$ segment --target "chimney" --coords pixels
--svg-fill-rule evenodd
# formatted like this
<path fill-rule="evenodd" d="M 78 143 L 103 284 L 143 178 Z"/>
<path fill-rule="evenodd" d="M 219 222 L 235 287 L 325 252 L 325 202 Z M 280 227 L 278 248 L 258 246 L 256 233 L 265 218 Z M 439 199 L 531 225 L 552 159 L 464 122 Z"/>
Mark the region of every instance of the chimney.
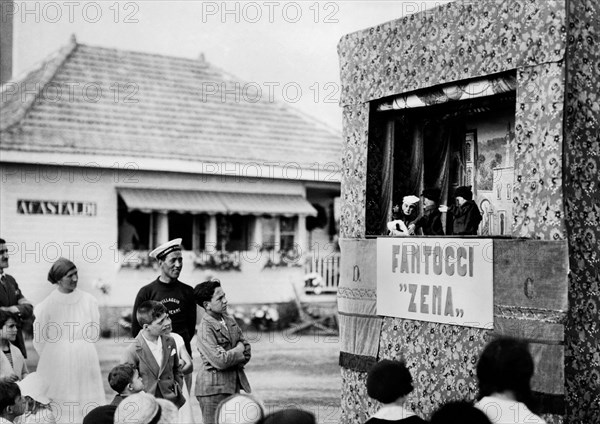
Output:
<path fill-rule="evenodd" d="M 7 82 L 12 78 L 13 66 L 13 16 L 16 10 L 16 6 L 12 0 L 0 0 L 0 14 L 1 18 L 0 33 L 0 84 L 3 84 Z"/>

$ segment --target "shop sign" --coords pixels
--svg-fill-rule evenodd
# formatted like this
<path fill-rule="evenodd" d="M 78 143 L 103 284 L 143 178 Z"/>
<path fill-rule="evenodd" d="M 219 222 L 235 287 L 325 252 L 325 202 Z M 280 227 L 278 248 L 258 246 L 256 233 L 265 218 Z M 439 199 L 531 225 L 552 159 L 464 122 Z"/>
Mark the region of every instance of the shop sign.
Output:
<path fill-rule="evenodd" d="M 377 314 L 409 319 L 489 329 L 493 329 L 493 244 L 491 239 L 395 238 L 378 238 L 377 243 Z"/>
<path fill-rule="evenodd" d="M 29 200 L 23 200 L 19 199 L 17 202 L 17 213 L 28 215 L 56 215 L 79 216 L 96 216 L 97 208 L 95 202 L 61 201 Z"/>

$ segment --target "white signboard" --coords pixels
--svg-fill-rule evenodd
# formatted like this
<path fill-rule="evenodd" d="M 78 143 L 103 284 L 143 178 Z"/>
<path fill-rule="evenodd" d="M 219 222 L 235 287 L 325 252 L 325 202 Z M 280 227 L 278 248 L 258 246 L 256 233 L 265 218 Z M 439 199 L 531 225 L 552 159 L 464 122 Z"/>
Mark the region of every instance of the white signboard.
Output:
<path fill-rule="evenodd" d="M 403 238 L 378 238 L 377 243 L 377 314 L 416 320 L 492 329 L 493 325 L 493 240 L 485 239 Z"/>

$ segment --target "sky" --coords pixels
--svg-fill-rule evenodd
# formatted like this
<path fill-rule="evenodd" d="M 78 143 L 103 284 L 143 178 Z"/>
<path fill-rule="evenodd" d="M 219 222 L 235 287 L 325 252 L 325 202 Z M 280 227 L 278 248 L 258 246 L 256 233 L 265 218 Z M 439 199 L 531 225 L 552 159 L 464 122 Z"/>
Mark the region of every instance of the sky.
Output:
<path fill-rule="evenodd" d="M 58 0 L 54 1 L 16 1 L 13 8 L 3 7 L 2 20 L 14 13 L 14 76 L 21 74 L 67 43 L 71 34 L 75 34 L 78 42 L 84 44 L 196 59 L 202 54 L 208 62 L 246 82 L 262 88 L 263 96 L 268 96 L 270 89 L 275 101 L 285 102 L 337 130 L 341 130 L 340 85 L 337 46 L 341 36 L 445 3 L 445 1 L 239 1 L 169 1 L 165 0 L 131 1 L 99 0 L 95 1 Z"/>

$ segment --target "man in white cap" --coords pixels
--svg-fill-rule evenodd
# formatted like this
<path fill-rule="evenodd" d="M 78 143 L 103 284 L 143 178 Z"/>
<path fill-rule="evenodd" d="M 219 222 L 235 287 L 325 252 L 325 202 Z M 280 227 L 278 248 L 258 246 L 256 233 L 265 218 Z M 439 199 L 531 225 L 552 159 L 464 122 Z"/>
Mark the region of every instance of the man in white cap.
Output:
<path fill-rule="evenodd" d="M 196 307 L 192 287 L 178 280 L 182 268 L 181 237 L 163 244 L 152 251 L 149 256 L 156 259 L 159 265 L 161 274 L 156 280 L 141 288 L 136 297 L 133 309 L 132 320 L 132 336 L 136 337 L 141 328 L 136 318 L 137 307 L 146 300 L 154 300 L 163 304 L 167 309 L 172 323 L 173 331 L 181 336 L 184 340 L 186 349 L 191 356 L 191 350 L 190 341 L 194 335 L 196 322 Z"/>

